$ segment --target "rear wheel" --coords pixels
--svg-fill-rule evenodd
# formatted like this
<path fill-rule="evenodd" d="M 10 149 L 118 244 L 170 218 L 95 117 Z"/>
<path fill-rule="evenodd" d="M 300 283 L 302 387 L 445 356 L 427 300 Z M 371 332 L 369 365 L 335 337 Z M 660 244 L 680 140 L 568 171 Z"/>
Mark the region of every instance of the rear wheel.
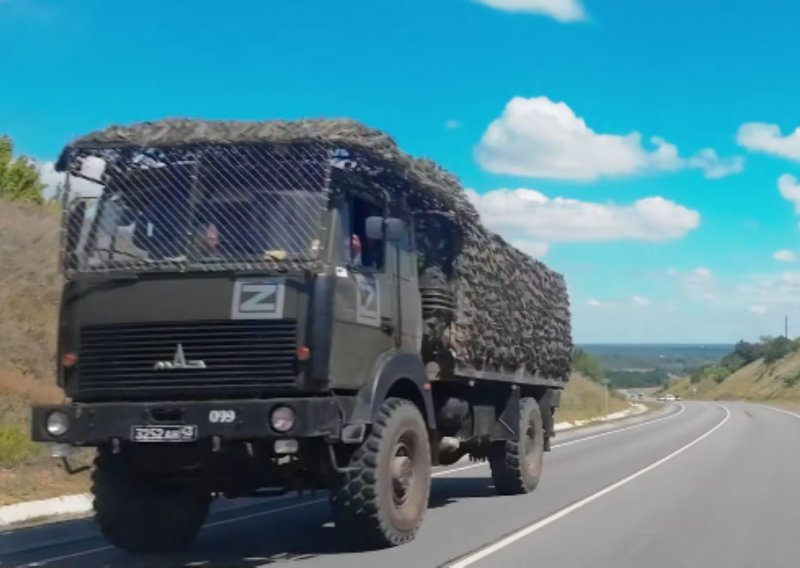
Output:
<path fill-rule="evenodd" d="M 541 412 L 538 402 L 533 398 L 523 398 L 520 402 L 520 421 L 517 439 L 492 443 L 489 459 L 493 479 L 497 493 L 501 495 L 512 495 L 528 493 L 537 488 L 542 472 L 545 441 Z"/>
<path fill-rule="evenodd" d="M 115 546 L 135 553 L 155 553 L 176 552 L 188 548 L 205 521 L 208 513 L 211 497 L 209 493 L 192 487 L 172 485 L 138 476 L 135 470 L 119 456 L 102 452 L 97 457 L 92 477 L 92 491 L 94 498 L 95 519 L 105 537 Z"/>
<path fill-rule="evenodd" d="M 353 455 L 349 465 L 351 469 L 331 500 L 338 527 L 368 546 L 397 546 L 413 540 L 426 512 L 430 489 L 431 463 L 429 442 L 425 423 L 417 407 L 404 399 L 390 398 L 383 404 L 369 435 Z"/>

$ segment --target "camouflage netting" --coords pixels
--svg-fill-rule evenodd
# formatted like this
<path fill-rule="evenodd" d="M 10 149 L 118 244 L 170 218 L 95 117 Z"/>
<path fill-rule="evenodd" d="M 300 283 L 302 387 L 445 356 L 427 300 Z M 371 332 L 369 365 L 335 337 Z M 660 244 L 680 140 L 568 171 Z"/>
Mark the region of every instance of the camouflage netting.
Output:
<path fill-rule="evenodd" d="M 183 147 L 210 144 L 281 144 L 320 143 L 332 149 L 334 157 L 333 183 L 352 181 L 375 190 L 385 190 L 416 211 L 437 211 L 449 214 L 461 233 L 457 243 L 448 242 L 448 230 L 429 230 L 436 225 L 435 217 L 420 216 L 422 222 L 418 226 L 418 241 L 423 254 L 422 269 L 439 274 L 449 282 L 456 301 L 449 345 L 461 365 L 483 371 L 537 373 L 548 378 L 567 380 L 572 347 L 569 302 L 564 277 L 514 248 L 482 226 L 478 214 L 455 177 L 430 160 L 413 158 L 402 152 L 388 135 L 351 120 L 316 120 L 249 122 L 172 119 L 129 126 L 114 126 L 75 140 L 65 151 L 58 163 L 58 169 L 66 170 L 70 156 L 128 149 Z"/>

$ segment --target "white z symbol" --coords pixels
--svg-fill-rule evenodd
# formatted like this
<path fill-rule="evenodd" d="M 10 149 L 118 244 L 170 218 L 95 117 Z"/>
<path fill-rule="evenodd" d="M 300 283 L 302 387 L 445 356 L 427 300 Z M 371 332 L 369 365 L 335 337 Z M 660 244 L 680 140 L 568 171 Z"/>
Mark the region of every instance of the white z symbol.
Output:
<path fill-rule="evenodd" d="M 248 279 L 237 281 L 234 286 L 233 302 L 231 310 L 231 319 L 282 319 L 284 310 L 284 297 L 285 287 L 282 281 L 269 281 Z"/>
<path fill-rule="evenodd" d="M 243 284 L 241 288 L 242 295 L 252 293 L 255 295 L 240 303 L 239 312 L 272 312 L 276 310 L 276 305 L 275 301 L 265 302 L 267 298 L 276 296 L 277 286 L 270 284 Z"/>

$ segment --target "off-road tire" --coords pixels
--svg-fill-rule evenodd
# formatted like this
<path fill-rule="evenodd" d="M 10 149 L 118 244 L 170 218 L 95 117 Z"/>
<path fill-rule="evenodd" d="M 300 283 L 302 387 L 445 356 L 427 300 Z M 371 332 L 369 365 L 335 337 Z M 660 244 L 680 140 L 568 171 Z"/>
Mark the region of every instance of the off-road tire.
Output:
<path fill-rule="evenodd" d="M 520 402 L 520 419 L 518 439 L 492 443 L 489 455 L 489 461 L 496 492 L 501 495 L 517 495 L 531 492 L 537 487 L 542 473 L 545 442 L 542 418 L 538 402 L 533 398 L 523 398 Z"/>
<path fill-rule="evenodd" d="M 92 492 L 94 496 L 95 519 L 102 533 L 114 546 L 135 553 L 165 553 L 182 551 L 189 547 L 207 518 L 211 497 L 209 493 L 192 487 L 170 485 L 141 477 L 119 456 L 101 452 L 95 460 L 95 467 L 92 474 Z"/>
<path fill-rule="evenodd" d="M 430 490 L 431 468 L 431 455 L 426 425 L 420 412 L 414 404 L 404 399 L 389 398 L 383 404 L 368 436 L 351 457 L 349 464 L 350 471 L 344 475 L 341 485 L 334 492 L 331 501 L 337 528 L 361 547 L 385 547 L 402 545 L 414 539 L 427 509 Z M 403 465 L 403 472 L 412 471 L 407 492 L 398 488 L 403 484 L 393 476 L 398 458 Z M 397 457 L 398 448 L 408 446 L 409 458 Z M 402 493 L 402 503 L 398 503 L 398 493 Z"/>

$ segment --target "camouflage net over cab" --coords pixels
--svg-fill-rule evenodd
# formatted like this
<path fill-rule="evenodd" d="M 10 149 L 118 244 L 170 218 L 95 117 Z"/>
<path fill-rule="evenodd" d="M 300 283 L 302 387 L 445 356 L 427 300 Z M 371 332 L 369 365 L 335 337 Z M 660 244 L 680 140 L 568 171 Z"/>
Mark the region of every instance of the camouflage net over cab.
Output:
<path fill-rule="evenodd" d="M 67 169 L 76 157 L 90 155 L 108 156 L 110 152 L 157 148 L 168 153 L 170 148 L 209 144 L 251 144 L 290 145 L 310 142 L 323 144 L 331 149 L 332 185 L 360 187 L 365 190 L 386 192 L 391 198 L 416 212 L 442 212 L 449 215 L 461 234 L 457 244 L 448 241 L 453 232 L 437 226 L 436 217 L 420 215 L 417 227 L 418 248 L 422 254 L 421 270 L 447 280 L 455 298 L 456 309 L 449 332 L 449 344 L 459 365 L 478 370 L 508 373 L 518 372 L 563 380 L 568 378 L 572 346 L 569 301 L 564 277 L 516 249 L 485 228 L 456 177 L 429 160 L 413 158 L 402 152 L 389 135 L 351 120 L 312 120 L 249 122 L 171 119 L 162 121 L 125 126 L 114 126 L 78 139 L 65 149 L 57 165 L 60 170 Z"/>

